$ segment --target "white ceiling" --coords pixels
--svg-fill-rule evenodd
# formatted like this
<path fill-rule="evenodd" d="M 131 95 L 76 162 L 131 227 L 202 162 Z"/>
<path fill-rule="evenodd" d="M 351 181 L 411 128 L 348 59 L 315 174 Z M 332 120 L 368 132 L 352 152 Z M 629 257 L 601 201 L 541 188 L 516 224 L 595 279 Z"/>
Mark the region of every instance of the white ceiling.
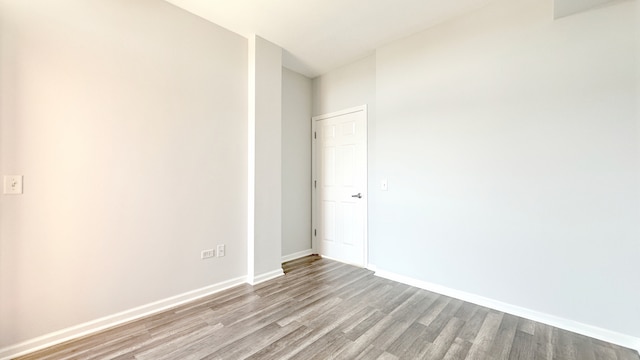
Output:
<path fill-rule="evenodd" d="M 166 0 L 173 4 L 223 27 L 246 37 L 254 33 L 284 48 L 283 65 L 309 77 L 314 77 L 369 55 L 377 48 L 392 41 L 412 34 L 482 6 L 492 0 L 272 0 Z"/>

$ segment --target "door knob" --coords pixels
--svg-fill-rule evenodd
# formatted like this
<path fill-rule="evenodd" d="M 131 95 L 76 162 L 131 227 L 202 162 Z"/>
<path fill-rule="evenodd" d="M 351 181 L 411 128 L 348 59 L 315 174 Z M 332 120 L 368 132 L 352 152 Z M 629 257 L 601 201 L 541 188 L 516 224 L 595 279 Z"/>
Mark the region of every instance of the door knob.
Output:
<path fill-rule="evenodd" d="M 359 194 L 351 195 L 352 198 L 362 198 L 362 197 L 361 193 L 357 193 Z"/>

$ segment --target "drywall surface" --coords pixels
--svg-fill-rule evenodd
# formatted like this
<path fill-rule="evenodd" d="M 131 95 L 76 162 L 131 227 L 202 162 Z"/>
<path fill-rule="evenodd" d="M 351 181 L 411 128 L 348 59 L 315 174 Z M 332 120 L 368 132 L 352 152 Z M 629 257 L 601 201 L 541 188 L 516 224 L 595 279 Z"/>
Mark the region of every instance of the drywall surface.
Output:
<path fill-rule="evenodd" d="M 311 119 L 312 83 L 311 79 L 283 67 L 282 72 L 282 256 L 295 254 L 311 249 Z"/>
<path fill-rule="evenodd" d="M 638 260 L 640 253 L 640 145 L 638 102 L 637 14 L 634 2 L 624 2 L 553 21 L 551 3 L 534 0 L 498 1 L 476 12 L 376 50 L 377 75 L 376 165 L 379 177 L 388 178 L 389 192 L 377 191 L 377 205 L 370 214 L 370 261 L 383 270 L 510 304 L 640 338 L 640 288 L 638 284 Z"/>
<path fill-rule="evenodd" d="M 353 63 L 346 65 L 335 70 L 313 79 L 313 116 L 316 116 L 338 111 L 365 104 L 369 106 L 369 112 L 374 108 L 376 89 L 375 73 L 376 71 L 376 55 L 372 55 Z"/>
<path fill-rule="evenodd" d="M 248 195 L 253 198 L 253 205 L 250 204 L 249 212 L 253 212 L 253 226 L 249 225 L 249 246 L 248 262 L 249 282 L 252 283 L 262 276 L 276 272 L 282 273 L 281 265 L 282 209 L 281 185 L 282 177 L 282 135 L 281 131 L 282 123 L 282 48 L 258 36 L 253 35 L 249 40 L 249 133 L 250 153 L 249 164 L 254 170 L 249 169 L 249 176 L 253 176 L 253 180 L 249 179 L 249 186 L 253 186 Z"/>
<path fill-rule="evenodd" d="M 85 322 L 246 275 L 247 40 L 162 1 L 83 0 L 0 0 L 0 173 L 24 175 L 24 195 L 16 196 L 0 195 L 0 348 Z M 226 257 L 201 261 L 199 252 L 226 243 Z"/>

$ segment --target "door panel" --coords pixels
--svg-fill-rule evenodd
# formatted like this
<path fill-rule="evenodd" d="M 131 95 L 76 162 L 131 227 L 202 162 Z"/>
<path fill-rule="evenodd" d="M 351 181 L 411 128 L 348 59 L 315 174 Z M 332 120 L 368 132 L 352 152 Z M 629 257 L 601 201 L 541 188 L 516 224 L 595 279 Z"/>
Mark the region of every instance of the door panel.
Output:
<path fill-rule="evenodd" d="M 355 161 L 355 145 L 347 145 L 341 147 L 339 156 L 341 159 L 342 169 L 342 185 L 346 187 L 352 187 L 356 184 L 355 173 L 357 165 Z"/>
<path fill-rule="evenodd" d="M 335 159 L 336 157 L 335 151 L 335 147 L 323 147 L 322 164 L 322 169 L 324 169 L 322 178 L 324 183 L 327 187 L 335 185 L 336 163 Z"/>
<path fill-rule="evenodd" d="M 314 176 L 318 181 L 314 191 L 315 227 L 318 231 L 315 237 L 317 250 L 321 255 L 341 261 L 362 266 L 366 266 L 366 206 L 367 202 L 366 127 L 366 108 L 362 107 L 335 114 L 313 118 L 316 137 L 314 144 Z"/>
<path fill-rule="evenodd" d="M 357 234 L 356 235 L 354 231 L 354 227 L 349 225 L 357 222 L 357 205 L 354 203 L 343 203 L 342 209 L 343 211 L 343 221 L 347 226 L 343 225 L 343 244 L 351 246 L 355 246 L 356 244 L 355 238 Z"/>
<path fill-rule="evenodd" d="M 323 201 L 323 210 L 321 216 L 323 220 L 323 227 L 324 231 L 321 231 L 322 236 L 324 241 L 335 241 L 336 237 L 336 206 L 335 202 L 331 201 Z"/>

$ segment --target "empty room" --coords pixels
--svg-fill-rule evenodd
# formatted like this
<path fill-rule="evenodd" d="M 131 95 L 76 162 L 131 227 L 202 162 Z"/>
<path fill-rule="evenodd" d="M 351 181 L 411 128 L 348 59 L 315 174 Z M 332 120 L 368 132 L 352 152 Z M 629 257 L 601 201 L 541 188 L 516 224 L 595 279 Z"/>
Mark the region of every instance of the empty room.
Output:
<path fill-rule="evenodd" d="M 0 329 L 0 359 L 451 359 L 640 360 L 640 0 L 342 0 L 0 0 Z"/>

